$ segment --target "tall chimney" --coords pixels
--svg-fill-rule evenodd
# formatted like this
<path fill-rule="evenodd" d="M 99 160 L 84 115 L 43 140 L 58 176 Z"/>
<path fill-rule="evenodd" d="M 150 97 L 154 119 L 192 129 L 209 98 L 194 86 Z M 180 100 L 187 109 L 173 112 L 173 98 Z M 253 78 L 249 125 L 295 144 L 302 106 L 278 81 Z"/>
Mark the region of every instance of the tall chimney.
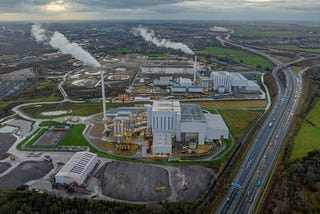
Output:
<path fill-rule="evenodd" d="M 194 78 L 193 83 L 195 86 L 196 79 L 197 65 L 197 57 L 195 54 L 194 65 Z"/>
<path fill-rule="evenodd" d="M 106 118 L 106 103 L 105 88 L 104 77 L 103 70 L 100 70 L 101 74 L 101 85 L 102 95 L 103 111 L 103 120 L 107 119 Z"/>

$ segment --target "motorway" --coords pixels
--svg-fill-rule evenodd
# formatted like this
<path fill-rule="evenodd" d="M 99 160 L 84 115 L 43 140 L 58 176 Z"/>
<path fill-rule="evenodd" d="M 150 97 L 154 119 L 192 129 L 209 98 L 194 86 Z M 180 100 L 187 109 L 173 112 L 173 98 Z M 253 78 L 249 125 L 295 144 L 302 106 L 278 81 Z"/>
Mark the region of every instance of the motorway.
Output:
<path fill-rule="evenodd" d="M 219 40 L 223 40 L 225 44 L 229 44 L 263 56 L 273 62 L 276 66 L 272 73 L 278 87 L 278 96 L 271 111 L 255 137 L 250 148 L 243 161 L 233 181 L 240 185 L 240 188 L 235 188 L 230 185 L 226 195 L 224 197 L 215 211 L 215 213 L 253 213 L 257 202 L 272 170 L 277 158 L 296 109 L 301 95 L 302 85 L 301 74 L 299 78 L 287 67 L 288 65 L 281 62 L 274 58 L 273 58 L 266 54 L 254 49 L 235 44 L 229 41 L 224 40 L 220 37 Z M 283 86 L 277 74 L 280 69 L 283 69 L 286 77 L 286 86 Z"/>

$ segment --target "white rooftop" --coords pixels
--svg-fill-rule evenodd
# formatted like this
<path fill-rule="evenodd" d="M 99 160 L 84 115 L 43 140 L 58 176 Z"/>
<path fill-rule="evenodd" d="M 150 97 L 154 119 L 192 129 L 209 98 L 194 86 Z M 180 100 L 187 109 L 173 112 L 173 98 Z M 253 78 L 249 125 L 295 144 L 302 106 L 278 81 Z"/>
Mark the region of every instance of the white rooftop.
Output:
<path fill-rule="evenodd" d="M 74 180 L 78 179 L 85 171 L 86 168 L 94 161 L 97 156 L 96 154 L 89 152 L 76 152 L 72 157 L 60 170 L 57 174 L 56 176 L 61 176 L 70 177 L 74 178 Z"/>

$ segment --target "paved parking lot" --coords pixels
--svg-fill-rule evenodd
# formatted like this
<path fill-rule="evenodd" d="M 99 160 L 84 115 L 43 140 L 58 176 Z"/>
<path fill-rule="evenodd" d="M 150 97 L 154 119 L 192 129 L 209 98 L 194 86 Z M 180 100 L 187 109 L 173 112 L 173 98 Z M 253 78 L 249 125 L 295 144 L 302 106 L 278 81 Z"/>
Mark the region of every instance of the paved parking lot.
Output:
<path fill-rule="evenodd" d="M 53 131 L 49 130 L 47 131 L 32 145 L 37 146 L 53 147 L 57 146 L 66 134 L 68 132 L 64 131 Z"/>

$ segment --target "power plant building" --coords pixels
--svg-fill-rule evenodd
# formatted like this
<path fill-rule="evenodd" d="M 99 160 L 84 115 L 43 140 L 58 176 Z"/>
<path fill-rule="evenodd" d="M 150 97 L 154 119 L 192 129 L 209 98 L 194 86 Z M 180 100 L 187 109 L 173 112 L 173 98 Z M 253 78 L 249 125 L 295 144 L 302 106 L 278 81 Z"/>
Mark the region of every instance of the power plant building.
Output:
<path fill-rule="evenodd" d="M 195 104 L 182 104 L 178 101 L 154 101 L 152 105 L 147 105 L 147 126 L 151 127 L 154 139 L 153 143 L 156 143 L 154 148 L 158 151 L 164 151 L 163 147 L 168 149 L 169 147 L 164 147 L 168 144 L 162 144 L 160 150 L 160 139 L 166 136 L 175 137 L 177 141 L 191 141 L 196 142 L 200 145 L 203 145 L 206 140 L 228 139 L 229 131 L 221 116 L 219 117 L 209 114 L 209 116 L 203 113 L 201 107 Z M 171 151 L 166 153 L 171 154 Z"/>
<path fill-rule="evenodd" d="M 219 72 L 211 72 L 212 87 L 213 91 L 215 91 L 219 93 L 228 93 L 232 92 L 237 93 L 256 93 L 260 91 L 260 88 L 258 84 L 246 78 L 241 74 L 240 73 L 232 72 L 221 71 Z"/>
<path fill-rule="evenodd" d="M 94 168 L 98 161 L 97 155 L 93 153 L 87 152 L 76 152 L 72 157 L 59 171 L 55 176 L 55 179 L 56 183 L 66 184 L 77 183 L 78 185 L 82 185 L 88 176 L 89 174 Z"/>

